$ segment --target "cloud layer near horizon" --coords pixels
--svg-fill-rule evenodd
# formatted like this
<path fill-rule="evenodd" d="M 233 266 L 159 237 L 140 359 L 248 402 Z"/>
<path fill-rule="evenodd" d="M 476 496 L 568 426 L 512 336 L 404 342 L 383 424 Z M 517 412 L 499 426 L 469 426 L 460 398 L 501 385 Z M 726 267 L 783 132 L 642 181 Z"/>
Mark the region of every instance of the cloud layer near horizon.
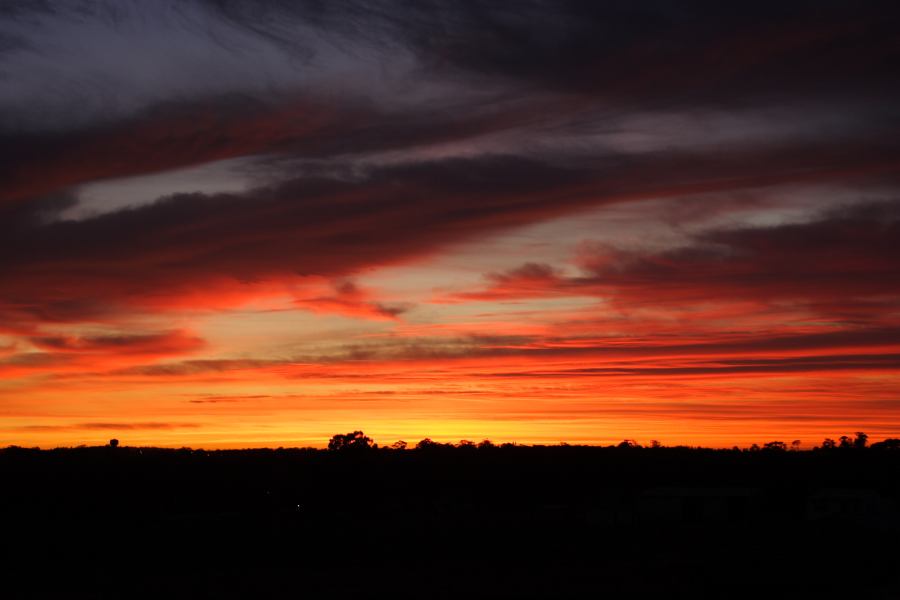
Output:
<path fill-rule="evenodd" d="M 480 2 L 98 2 L 16 2 L 0 8 L 0 79 L 16 82 L 0 91 L 0 395 L 12 440 L 65 441 L 101 422 L 203 423 L 187 431 L 199 444 L 267 443 L 267 426 L 289 421 L 276 435 L 305 441 L 331 429 L 370 423 L 381 432 L 603 441 L 623 432 L 688 441 L 678 406 L 701 442 L 722 443 L 735 436 L 781 434 L 801 416 L 810 435 L 863 422 L 880 434 L 896 433 L 900 308 L 898 101 L 896 11 L 841 2 L 779 3 L 648 2 L 644 3 L 522 2 L 511 8 Z M 730 416 L 733 401 L 747 418 L 768 415 L 772 423 L 748 433 L 742 425 L 705 428 Z M 525 413 L 524 425 L 492 432 L 490 422 Z M 163 444 L 184 426 L 143 428 Z M 184 396 L 244 398 L 239 402 L 174 402 Z M 290 420 L 319 414 L 312 430 Z M 244 429 L 250 405 L 256 428 Z"/>

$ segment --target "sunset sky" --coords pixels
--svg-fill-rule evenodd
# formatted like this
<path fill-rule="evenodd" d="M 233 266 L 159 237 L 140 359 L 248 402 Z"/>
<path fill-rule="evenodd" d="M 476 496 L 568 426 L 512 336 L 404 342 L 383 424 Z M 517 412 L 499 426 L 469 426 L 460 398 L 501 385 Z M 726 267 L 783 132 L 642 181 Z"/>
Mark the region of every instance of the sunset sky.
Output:
<path fill-rule="evenodd" d="M 874 441 L 900 432 L 900 10 L 859 2 L 672 2 L 260 0 L 36 1 L 0 2 L 0 444 L 48 447 L 106 443 L 194 447 L 323 446 L 334 433 L 361 429 L 381 444 L 408 440 L 610 444 L 623 440 L 727 447 L 799 439 L 809 448 L 827 438 L 864 430 Z"/>

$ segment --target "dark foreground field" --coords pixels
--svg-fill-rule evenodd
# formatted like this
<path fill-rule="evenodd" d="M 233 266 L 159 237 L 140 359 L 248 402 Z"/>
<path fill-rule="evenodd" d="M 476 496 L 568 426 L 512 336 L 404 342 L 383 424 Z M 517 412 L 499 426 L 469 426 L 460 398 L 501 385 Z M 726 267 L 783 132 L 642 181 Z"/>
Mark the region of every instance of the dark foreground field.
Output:
<path fill-rule="evenodd" d="M 0 451 L 3 598 L 285 598 L 402 597 L 435 598 L 699 597 L 758 596 L 804 598 L 900 598 L 900 450 L 842 449 L 810 452 L 517 446 L 500 448 L 437 448 L 422 450 L 313 451 L 309 450 L 196 451 L 102 447 L 46 451 L 12 448 Z"/>

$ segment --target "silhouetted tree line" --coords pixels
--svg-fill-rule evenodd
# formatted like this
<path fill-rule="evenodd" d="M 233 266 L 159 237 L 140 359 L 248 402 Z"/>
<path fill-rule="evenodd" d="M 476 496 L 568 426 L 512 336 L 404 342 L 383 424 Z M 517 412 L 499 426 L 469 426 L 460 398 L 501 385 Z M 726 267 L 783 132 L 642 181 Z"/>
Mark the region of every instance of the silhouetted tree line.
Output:
<path fill-rule="evenodd" d="M 831 438 L 825 438 L 820 446 L 815 446 L 812 450 L 853 449 L 900 450 L 900 438 L 890 438 L 868 445 L 868 435 L 863 432 L 856 432 L 853 437 L 845 435 L 840 437 L 838 442 Z M 437 442 L 429 438 L 424 438 L 414 446 L 414 450 L 429 451 L 444 449 L 470 450 L 475 449 L 514 448 L 521 445 L 507 442 L 497 445 L 487 438 L 478 443 L 464 439 L 457 443 Z M 380 446 L 361 431 L 357 430 L 346 434 L 336 434 L 329 440 L 327 448 L 332 451 L 348 451 L 355 452 L 371 450 L 377 450 Z M 789 443 L 777 440 L 764 443 L 762 446 L 753 443 L 746 451 L 756 452 L 761 451 L 771 452 L 800 451 L 802 440 L 794 440 Z M 666 447 L 656 440 L 652 440 L 648 446 L 644 446 L 633 439 L 626 439 L 612 446 L 619 449 L 640 449 L 644 448 L 657 449 Z M 403 439 L 383 448 L 392 451 L 403 451 L 409 449 L 408 443 Z M 567 443 L 560 443 L 558 447 L 572 447 Z M 734 446 L 732 451 L 741 451 L 740 447 Z M 533 447 L 546 447 L 541 444 Z"/>
<path fill-rule="evenodd" d="M 875 586 L 896 568 L 895 555 L 874 550 L 886 539 L 900 534 L 900 521 L 864 512 L 869 498 L 896 508 L 900 501 L 900 440 L 892 438 L 874 443 L 858 434 L 814 450 L 798 452 L 798 440 L 760 444 L 756 450 L 695 448 L 626 439 L 608 446 L 498 444 L 489 440 L 446 443 L 430 439 L 379 445 L 361 430 L 332 436 L 327 450 L 308 448 L 217 450 L 128 447 L 126 439 L 103 446 L 44 450 L 11 447 L 0 450 L 0 530 L 4 531 L 5 574 L 16 574 L 33 564 L 41 575 L 25 578 L 29 585 L 59 585 L 61 589 L 11 597 L 173 597 L 152 586 L 168 580 L 177 584 L 193 577 L 224 581 L 222 591 L 209 597 L 317 597 L 331 594 L 350 572 L 364 585 L 388 573 L 393 586 L 398 569 L 412 589 L 427 590 L 451 572 L 463 578 L 452 598 L 471 590 L 490 591 L 497 597 L 591 597 L 601 588 L 626 593 L 643 580 L 663 598 L 685 572 L 696 572 L 720 592 L 738 581 L 770 590 L 789 568 L 805 586 L 824 580 L 816 596 L 855 592 L 861 580 Z M 865 520 L 808 520 L 809 505 L 816 497 L 827 509 L 838 504 L 859 505 Z M 78 577 L 97 577 L 83 586 L 93 595 L 78 596 L 67 592 Z M 531 590 L 535 580 L 559 582 L 566 588 Z M 820 552 L 825 547 L 854 548 L 853 552 Z M 168 562 L 160 568 L 147 567 L 156 559 Z"/>

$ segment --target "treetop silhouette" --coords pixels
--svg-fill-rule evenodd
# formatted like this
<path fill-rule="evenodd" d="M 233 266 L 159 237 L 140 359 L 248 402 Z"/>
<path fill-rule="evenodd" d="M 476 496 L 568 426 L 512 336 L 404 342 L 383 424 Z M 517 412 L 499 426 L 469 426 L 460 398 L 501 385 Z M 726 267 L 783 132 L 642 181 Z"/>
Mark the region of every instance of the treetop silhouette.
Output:
<path fill-rule="evenodd" d="M 367 436 L 361 431 L 357 430 L 346 434 L 337 434 L 332 437 L 328 444 L 328 449 L 334 451 L 365 451 L 371 449 L 377 448 L 377 444 L 373 443 L 372 439 Z"/>

